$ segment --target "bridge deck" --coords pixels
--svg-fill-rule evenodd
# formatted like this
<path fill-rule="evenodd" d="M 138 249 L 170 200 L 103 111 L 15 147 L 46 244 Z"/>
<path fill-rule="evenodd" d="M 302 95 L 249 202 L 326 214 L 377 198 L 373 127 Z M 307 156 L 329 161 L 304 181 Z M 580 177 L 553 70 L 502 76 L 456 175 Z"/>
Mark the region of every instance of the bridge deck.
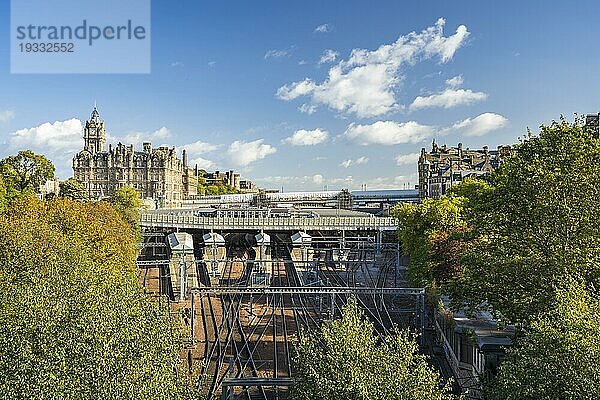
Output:
<path fill-rule="evenodd" d="M 191 215 L 187 212 L 162 213 L 146 212 L 141 215 L 141 226 L 147 228 L 169 228 L 192 229 L 237 230 L 267 230 L 271 231 L 316 230 L 367 230 L 392 231 L 397 229 L 397 222 L 395 218 L 387 217 L 364 216 L 354 217 L 296 217 L 238 218 L 200 217 Z"/>

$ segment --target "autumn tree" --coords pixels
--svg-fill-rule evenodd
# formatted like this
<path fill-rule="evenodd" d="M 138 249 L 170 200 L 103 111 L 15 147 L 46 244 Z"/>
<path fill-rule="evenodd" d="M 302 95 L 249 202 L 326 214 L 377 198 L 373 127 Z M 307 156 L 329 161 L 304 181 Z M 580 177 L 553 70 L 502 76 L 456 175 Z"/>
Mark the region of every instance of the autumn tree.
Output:
<path fill-rule="evenodd" d="M 5 182 L 10 193 L 24 193 L 35 194 L 39 187 L 48 180 L 53 178 L 55 170 L 54 165 L 47 158 L 42 155 L 36 154 L 30 150 L 23 150 L 16 155 L 8 157 L 0 161 L 0 168 Z"/>
<path fill-rule="evenodd" d="M 59 187 L 59 196 L 63 198 L 67 198 L 73 200 L 84 200 L 89 199 L 88 193 L 83 185 L 76 180 L 71 178 L 64 181 L 60 182 Z"/>
<path fill-rule="evenodd" d="M 110 205 L 104 202 L 75 202 L 59 198 L 44 202 L 31 197 L 15 201 L 0 217 L 0 358 L 0 398 L 7 399 L 178 399 L 187 397 L 187 390 L 178 377 L 180 341 L 178 322 L 173 320 L 165 306 L 159 306 L 144 294 L 138 280 L 136 266 L 136 238 L 133 230 Z"/>
<path fill-rule="evenodd" d="M 372 323 L 366 319 L 355 301 L 352 297 L 342 311 L 342 317 L 323 325 L 318 332 L 302 335 L 295 348 L 293 366 L 296 371 L 295 385 L 291 395 L 296 399 L 346 399 L 350 400 L 385 399 L 425 400 L 438 399 L 450 399 L 449 387 L 440 385 L 440 377 L 427 362 L 425 356 L 418 354 L 418 346 L 410 334 L 405 331 L 395 336 L 378 337 Z"/>
<path fill-rule="evenodd" d="M 555 303 L 548 312 L 534 320 L 523 335 L 517 339 L 515 346 L 507 351 L 507 357 L 500 366 L 498 375 L 486 388 L 486 398 L 490 400 L 553 400 L 558 399 L 581 400 L 600 398 L 600 321 L 600 299 L 577 284 L 557 291 Z"/>

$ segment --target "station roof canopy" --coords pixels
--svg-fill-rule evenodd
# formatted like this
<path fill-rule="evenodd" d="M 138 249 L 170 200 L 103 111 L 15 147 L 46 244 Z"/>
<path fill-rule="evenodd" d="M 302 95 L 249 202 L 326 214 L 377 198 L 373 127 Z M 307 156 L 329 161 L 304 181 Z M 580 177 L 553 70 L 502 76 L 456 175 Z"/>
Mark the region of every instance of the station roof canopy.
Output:
<path fill-rule="evenodd" d="M 180 233 L 172 233 L 167 236 L 167 240 L 172 253 L 193 253 L 194 249 L 193 239 L 191 235 L 187 233 L 184 232 Z"/>
<path fill-rule="evenodd" d="M 205 245 L 211 245 L 224 246 L 225 244 L 225 240 L 222 235 L 212 232 L 203 235 L 203 240 Z"/>
<path fill-rule="evenodd" d="M 291 236 L 292 244 L 295 246 L 300 246 L 304 245 L 311 244 L 312 240 L 312 237 L 306 233 L 302 231 L 299 231 Z"/>

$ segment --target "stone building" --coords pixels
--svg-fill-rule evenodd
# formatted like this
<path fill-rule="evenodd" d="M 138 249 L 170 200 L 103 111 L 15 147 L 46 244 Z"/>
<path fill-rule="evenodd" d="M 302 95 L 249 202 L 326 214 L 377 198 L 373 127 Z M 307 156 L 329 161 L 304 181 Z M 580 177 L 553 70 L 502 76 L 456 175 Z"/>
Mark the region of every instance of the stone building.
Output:
<path fill-rule="evenodd" d="M 511 151 L 511 146 L 498 146 L 496 150 L 489 150 L 487 146 L 477 150 L 463 149 L 462 143 L 458 143 L 458 147 L 448 147 L 444 145 L 440 147 L 433 141 L 432 146 L 432 151 L 428 153 L 423 147 L 418 162 L 419 198 L 431 197 L 436 199 L 443 195 L 453 185 L 462 182 L 465 178 L 480 176 L 491 172 L 501 164 L 503 157 L 510 155 Z"/>
<path fill-rule="evenodd" d="M 240 174 L 235 172 L 232 170 L 223 173 L 218 170 L 214 172 L 207 172 L 204 176 L 207 185 L 216 185 L 220 184 L 231 187 L 238 190 L 240 189 Z"/>
<path fill-rule="evenodd" d="M 125 145 L 119 142 L 114 148 L 111 144 L 106 150 L 106 127 L 95 106 L 90 119 L 86 122 L 84 130 L 84 149 L 74 156 L 73 161 L 74 178 L 84 185 L 90 197 L 98 199 L 112 195 L 117 188 L 124 186 L 131 186 L 138 191 L 142 199 L 151 199 L 158 207 L 176 207 L 181 205 L 184 198 L 197 194 L 198 170 L 187 167 L 187 153 L 183 149 L 182 160 L 178 158 L 175 148 L 170 148 L 163 146 L 153 149 L 150 142 L 143 143 L 143 151 L 135 151 L 133 145 Z"/>

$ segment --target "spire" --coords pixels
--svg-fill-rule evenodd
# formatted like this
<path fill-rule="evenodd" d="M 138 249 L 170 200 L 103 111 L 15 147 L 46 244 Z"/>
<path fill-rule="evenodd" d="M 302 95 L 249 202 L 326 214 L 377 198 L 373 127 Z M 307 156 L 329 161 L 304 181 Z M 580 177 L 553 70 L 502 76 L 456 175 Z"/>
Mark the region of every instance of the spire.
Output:
<path fill-rule="evenodd" d="M 94 107 L 91 116 L 91 117 L 90 121 L 96 122 L 100 122 L 100 117 L 97 108 L 96 104 L 95 102 Z"/>

